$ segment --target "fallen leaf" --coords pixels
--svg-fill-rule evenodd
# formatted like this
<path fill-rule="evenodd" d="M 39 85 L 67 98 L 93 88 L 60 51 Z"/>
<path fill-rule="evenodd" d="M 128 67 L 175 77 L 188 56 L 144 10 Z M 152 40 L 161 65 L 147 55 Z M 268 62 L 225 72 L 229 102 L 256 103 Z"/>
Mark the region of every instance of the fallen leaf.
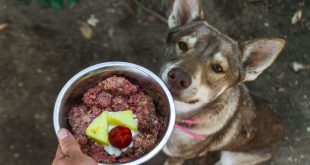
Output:
<path fill-rule="evenodd" d="M 0 23 L 0 31 L 1 31 L 7 28 L 9 25 L 8 23 Z"/>
<path fill-rule="evenodd" d="M 83 36 L 87 39 L 91 39 L 93 34 L 93 30 L 92 29 L 87 23 L 83 22 L 81 22 L 81 25 L 80 30 Z"/>
<path fill-rule="evenodd" d="M 147 18 L 149 22 L 155 22 L 157 18 L 153 15 L 148 15 L 148 17 Z"/>
<path fill-rule="evenodd" d="M 95 27 L 97 26 L 95 25 L 97 25 L 99 21 L 95 16 L 95 15 L 92 14 L 90 17 L 90 18 L 87 19 L 87 23 L 92 26 Z"/>
<path fill-rule="evenodd" d="M 107 13 L 114 14 L 116 13 L 116 10 L 113 8 L 109 8 L 105 10 Z"/>
<path fill-rule="evenodd" d="M 114 30 L 115 29 L 112 28 L 108 29 L 108 36 L 111 38 L 113 38 L 114 34 Z"/>
<path fill-rule="evenodd" d="M 280 92 L 285 92 L 286 90 L 286 89 L 281 87 L 280 89 L 279 87 L 277 91 Z"/>
<path fill-rule="evenodd" d="M 264 25 L 266 27 L 270 27 L 270 24 L 267 22 L 265 22 Z"/>
<path fill-rule="evenodd" d="M 282 73 L 277 76 L 275 77 L 278 79 L 283 79 L 284 75 L 286 74 Z"/>
<path fill-rule="evenodd" d="M 291 20 L 292 25 L 293 24 L 296 24 L 297 23 L 301 20 L 302 16 L 302 10 L 298 10 L 297 13 L 296 11 Z"/>
<path fill-rule="evenodd" d="M 293 161 L 292 156 L 290 156 L 286 159 L 290 162 L 292 162 Z"/>
<path fill-rule="evenodd" d="M 291 64 L 291 68 L 295 71 L 293 72 L 298 72 L 302 70 L 310 69 L 310 64 L 306 65 L 296 62 L 294 62 Z"/>

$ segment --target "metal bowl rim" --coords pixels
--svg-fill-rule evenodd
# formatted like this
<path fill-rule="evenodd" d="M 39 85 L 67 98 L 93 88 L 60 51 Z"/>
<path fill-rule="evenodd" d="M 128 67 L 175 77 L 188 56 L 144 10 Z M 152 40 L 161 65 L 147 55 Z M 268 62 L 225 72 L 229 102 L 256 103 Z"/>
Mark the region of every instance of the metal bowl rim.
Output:
<path fill-rule="evenodd" d="M 133 161 L 126 163 L 122 163 L 122 165 L 134 165 L 141 164 L 149 160 L 153 157 L 160 152 L 160 151 L 164 146 L 168 140 L 172 132 L 174 126 L 176 113 L 175 114 L 175 109 L 173 101 L 173 98 L 170 92 L 164 83 L 159 77 L 149 70 L 141 66 L 132 63 L 116 61 L 112 61 L 114 62 L 106 62 L 97 64 L 86 68 L 79 72 L 70 79 L 63 87 L 57 97 L 54 108 L 53 117 L 53 121 L 55 133 L 57 133 L 60 128 L 59 121 L 59 117 L 60 107 L 65 95 L 68 90 L 72 85 L 73 84 L 83 76 L 93 71 L 107 67 L 118 66 L 124 66 L 133 68 L 141 71 L 149 75 L 160 85 L 164 92 L 168 100 L 169 104 L 170 112 L 169 123 L 167 128 L 165 134 L 155 148 L 154 148 L 149 152 L 141 157 Z M 98 165 L 103 165 L 105 164 L 98 163 Z"/>

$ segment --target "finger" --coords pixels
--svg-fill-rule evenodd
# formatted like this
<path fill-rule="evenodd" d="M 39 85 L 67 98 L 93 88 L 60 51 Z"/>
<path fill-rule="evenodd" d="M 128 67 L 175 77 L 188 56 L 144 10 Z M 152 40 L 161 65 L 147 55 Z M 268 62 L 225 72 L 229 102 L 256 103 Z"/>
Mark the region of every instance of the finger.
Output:
<path fill-rule="evenodd" d="M 60 146 L 58 144 L 57 150 L 55 155 L 55 159 L 63 158 L 65 156 L 61 150 Z"/>
<path fill-rule="evenodd" d="M 58 131 L 57 136 L 59 141 L 60 149 L 64 155 L 73 156 L 69 154 L 74 154 L 76 152 L 81 152 L 80 147 L 73 135 L 67 130 L 63 128 L 62 128 Z"/>

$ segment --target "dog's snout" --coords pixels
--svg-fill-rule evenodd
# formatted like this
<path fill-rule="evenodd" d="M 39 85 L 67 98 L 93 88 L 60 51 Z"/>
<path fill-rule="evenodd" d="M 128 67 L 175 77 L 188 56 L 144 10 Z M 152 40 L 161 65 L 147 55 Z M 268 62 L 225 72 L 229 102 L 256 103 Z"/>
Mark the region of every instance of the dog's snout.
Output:
<path fill-rule="evenodd" d="M 190 86 L 191 82 L 191 78 L 189 74 L 184 71 L 180 68 L 172 68 L 168 73 L 168 82 L 171 87 L 178 90 L 182 90 L 185 89 Z"/>

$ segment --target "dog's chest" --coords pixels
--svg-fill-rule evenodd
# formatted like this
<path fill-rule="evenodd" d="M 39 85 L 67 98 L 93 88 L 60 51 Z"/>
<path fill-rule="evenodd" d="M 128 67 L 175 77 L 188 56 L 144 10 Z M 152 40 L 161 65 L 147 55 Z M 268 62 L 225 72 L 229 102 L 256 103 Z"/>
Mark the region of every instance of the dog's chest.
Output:
<path fill-rule="evenodd" d="M 200 140 L 190 135 L 179 129 L 174 129 L 173 133 L 164 150 L 168 155 L 173 156 L 180 156 L 190 157 L 199 155 L 204 153 L 207 151 L 213 151 L 218 150 L 222 147 L 230 143 L 235 137 L 238 131 L 239 127 L 239 120 L 237 120 L 232 123 L 229 123 L 229 125 L 227 131 L 223 134 L 222 134 L 220 139 L 217 139 L 218 135 L 217 133 L 212 134 L 211 131 L 207 131 L 203 131 L 203 126 L 198 127 L 194 127 L 190 129 L 189 130 L 197 134 L 205 136 L 205 140 Z M 208 133 L 210 132 L 210 134 L 201 134 L 204 133 Z"/>
<path fill-rule="evenodd" d="M 198 152 L 203 148 L 200 147 L 195 147 L 202 143 L 206 143 L 208 141 L 203 141 L 196 139 L 192 136 L 179 129 L 174 129 L 173 133 L 170 138 L 163 150 L 167 155 L 177 157 L 181 155 L 184 156 L 190 156 Z"/>
<path fill-rule="evenodd" d="M 237 110 L 238 106 L 240 92 L 238 88 L 233 90 L 232 90 L 228 98 L 225 103 L 218 106 L 214 106 L 213 108 L 220 108 L 214 113 L 203 113 L 194 119 L 202 120 L 202 123 L 189 128 L 188 129 L 194 133 L 205 137 L 205 140 L 199 140 L 187 133 L 179 129 L 174 129 L 173 133 L 164 150 L 168 155 L 175 156 L 180 155 L 184 156 L 185 155 L 189 155 L 198 154 L 207 150 L 215 150 L 225 145 L 230 142 L 230 141 L 236 133 L 238 129 L 239 124 L 237 120 L 230 124 L 229 128 L 225 134 L 223 135 L 221 140 L 213 144 L 209 144 L 213 141 L 212 139 L 213 135 L 223 129 L 232 119 Z"/>

